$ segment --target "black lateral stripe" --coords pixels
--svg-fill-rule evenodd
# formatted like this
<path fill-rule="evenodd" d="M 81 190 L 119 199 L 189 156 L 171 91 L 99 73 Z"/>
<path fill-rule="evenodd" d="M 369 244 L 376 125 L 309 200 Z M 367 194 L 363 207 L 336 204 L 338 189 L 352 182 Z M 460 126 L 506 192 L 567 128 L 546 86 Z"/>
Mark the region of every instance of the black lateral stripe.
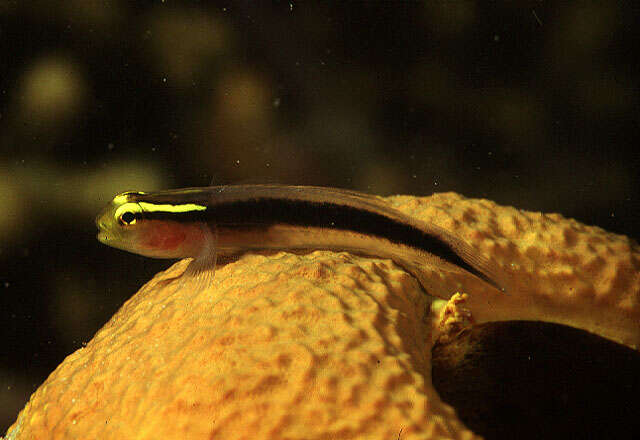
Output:
<path fill-rule="evenodd" d="M 423 250 L 460 267 L 488 282 L 495 283 L 466 262 L 443 240 L 411 225 L 375 212 L 346 205 L 279 198 L 260 198 L 258 199 L 218 203 L 208 207 L 205 211 L 173 212 L 154 211 L 144 213 L 144 217 L 149 219 L 170 220 L 183 222 L 204 221 L 218 225 L 255 228 L 266 227 L 275 224 L 282 224 L 337 229 L 372 235 L 394 242 Z"/>

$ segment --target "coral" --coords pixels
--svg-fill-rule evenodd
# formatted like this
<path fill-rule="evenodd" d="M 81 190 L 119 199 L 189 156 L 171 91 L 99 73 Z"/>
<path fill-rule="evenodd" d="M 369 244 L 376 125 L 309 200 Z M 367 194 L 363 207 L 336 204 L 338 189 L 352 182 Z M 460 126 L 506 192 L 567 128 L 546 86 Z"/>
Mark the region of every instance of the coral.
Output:
<path fill-rule="evenodd" d="M 471 310 L 476 323 L 506 320 L 531 320 L 558 323 L 582 329 L 636 349 L 640 348 L 640 247 L 628 237 L 611 233 L 597 227 L 585 225 L 557 214 L 545 214 L 501 206 L 488 200 L 468 199 L 453 193 L 440 193 L 424 199 L 398 195 L 389 199 L 395 207 L 424 221 L 434 223 L 465 239 L 481 254 L 487 256 L 497 268 L 500 284 L 507 289 L 503 296 L 481 291 L 481 285 L 474 291 L 469 291 L 465 306 Z"/>
<path fill-rule="evenodd" d="M 7 434 L 7 439 L 111 438 L 268 439 L 477 439 L 458 419 L 453 408 L 442 402 L 431 383 L 430 350 L 443 325 L 452 330 L 479 322 L 510 319 L 529 319 L 569 324 L 637 348 L 640 343 L 640 284 L 638 248 L 629 239 L 555 215 L 525 212 L 483 200 L 470 200 L 452 193 L 423 198 L 398 196 L 388 199 L 394 206 L 420 219 L 435 223 L 461 236 L 497 264 L 506 293 L 490 293 L 479 287 L 455 296 L 443 307 L 423 292 L 415 279 L 390 261 L 333 252 L 249 254 L 219 267 L 213 284 L 204 290 L 190 289 L 190 280 L 179 277 L 189 262 L 183 260 L 155 277 L 127 302 L 86 346 L 67 357 L 31 398 Z"/>

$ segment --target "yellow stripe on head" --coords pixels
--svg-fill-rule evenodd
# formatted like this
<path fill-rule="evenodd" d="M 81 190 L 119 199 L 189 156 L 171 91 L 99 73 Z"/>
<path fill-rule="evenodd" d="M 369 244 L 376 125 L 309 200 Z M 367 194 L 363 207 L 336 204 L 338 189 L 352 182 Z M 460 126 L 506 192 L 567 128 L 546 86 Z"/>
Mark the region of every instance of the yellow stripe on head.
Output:
<path fill-rule="evenodd" d="M 143 212 L 151 213 L 157 213 L 172 214 L 185 213 L 197 211 L 203 211 L 207 209 L 206 206 L 194 204 L 157 204 L 146 202 L 129 202 L 126 195 L 121 195 L 119 200 L 113 200 L 116 202 L 125 200 L 126 201 L 116 208 L 114 212 L 114 219 L 123 225 L 132 225 L 136 223 L 135 219 L 140 217 Z M 128 222 L 127 218 L 131 219 Z"/>
<path fill-rule="evenodd" d="M 142 192 L 128 191 L 129 192 L 125 192 L 118 195 L 113 199 L 113 203 L 117 205 L 122 205 L 129 202 L 131 200 L 131 196 L 134 195 L 143 195 L 146 193 Z"/>
<path fill-rule="evenodd" d="M 168 204 L 157 204 L 146 202 L 138 202 L 137 204 L 141 207 L 142 211 L 147 212 L 155 212 L 178 213 L 183 213 L 195 211 L 203 211 L 207 209 L 207 207 L 202 205 L 192 204 L 178 204 L 174 205 Z"/>

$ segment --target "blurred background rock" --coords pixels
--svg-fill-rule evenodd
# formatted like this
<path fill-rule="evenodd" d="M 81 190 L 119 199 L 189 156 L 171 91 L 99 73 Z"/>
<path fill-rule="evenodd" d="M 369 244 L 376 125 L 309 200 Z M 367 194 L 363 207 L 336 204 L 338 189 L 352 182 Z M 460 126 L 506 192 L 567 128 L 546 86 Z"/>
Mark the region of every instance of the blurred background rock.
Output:
<path fill-rule="evenodd" d="M 484 197 L 525 209 L 555 212 L 639 238 L 638 117 L 638 75 L 639 9 L 630 2 L 514 2 L 342 3 L 338 6 L 306 2 L 238 2 L 87 0 L 0 0 L 0 321 L 0 433 L 6 430 L 30 395 L 63 358 L 86 342 L 142 283 L 168 264 L 106 248 L 95 241 L 94 215 L 116 192 L 243 182 L 275 182 L 345 187 L 384 195 L 402 193 L 424 195 L 439 191 L 456 191 L 470 197 Z"/>

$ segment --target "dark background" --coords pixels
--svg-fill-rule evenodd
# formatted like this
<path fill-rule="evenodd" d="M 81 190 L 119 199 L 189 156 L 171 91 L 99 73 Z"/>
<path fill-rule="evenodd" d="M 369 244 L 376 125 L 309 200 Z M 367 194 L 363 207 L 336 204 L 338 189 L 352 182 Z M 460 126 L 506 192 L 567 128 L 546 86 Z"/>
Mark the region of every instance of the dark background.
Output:
<path fill-rule="evenodd" d="M 169 265 L 104 247 L 95 240 L 94 216 L 117 192 L 215 184 L 271 182 L 338 186 L 384 195 L 403 193 L 420 195 L 449 190 L 526 209 L 560 213 L 631 237 L 640 238 L 639 155 L 635 150 L 638 127 L 639 9 L 630 2 L 436 2 L 407 4 L 360 2 L 336 5 L 290 2 L 206 2 L 196 1 L 0 0 L 0 323 L 0 434 L 10 425 L 31 394 L 64 357 L 85 344 L 129 296 L 154 273 Z"/>

